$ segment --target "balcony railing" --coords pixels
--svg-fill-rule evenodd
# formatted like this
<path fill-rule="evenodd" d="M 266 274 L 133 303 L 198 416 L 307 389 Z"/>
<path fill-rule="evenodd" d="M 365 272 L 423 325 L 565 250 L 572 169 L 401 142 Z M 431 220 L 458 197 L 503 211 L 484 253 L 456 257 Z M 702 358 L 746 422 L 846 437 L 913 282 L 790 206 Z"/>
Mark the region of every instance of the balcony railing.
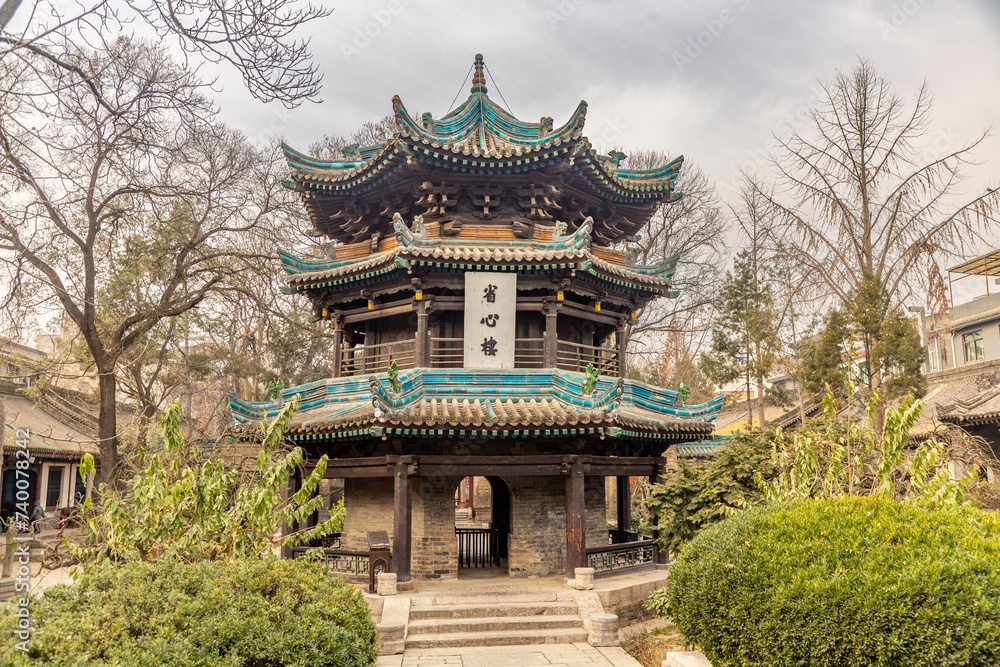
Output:
<path fill-rule="evenodd" d="M 516 368 L 544 368 L 545 364 L 544 346 L 545 338 L 522 338 L 515 340 L 514 364 Z"/>
<path fill-rule="evenodd" d="M 341 366 L 341 376 L 346 377 L 363 374 L 382 372 L 386 370 L 391 362 L 395 361 L 399 369 L 406 369 L 413 368 L 415 364 L 415 343 L 413 339 L 342 349 Z"/>
<path fill-rule="evenodd" d="M 598 370 L 601 375 L 612 376 L 618 376 L 618 350 L 610 347 L 593 346 L 559 340 L 557 344 L 557 354 L 556 365 L 558 369 L 580 372 L 585 371 L 588 364 L 593 364 Z"/>
<path fill-rule="evenodd" d="M 429 366 L 433 368 L 462 368 L 464 363 L 464 338 L 439 338 L 431 337 L 430 341 L 429 362 Z"/>
<path fill-rule="evenodd" d="M 342 349 L 341 364 L 341 377 L 384 372 L 392 361 L 396 361 L 399 369 L 412 369 L 416 363 L 415 340 L 405 340 L 395 342 Z M 588 364 L 593 364 L 602 376 L 618 376 L 618 349 L 613 347 L 593 346 L 559 340 L 556 344 L 556 367 L 563 370 L 584 372 Z M 464 342 L 463 338 L 428 337 L 427 366 L 431 368 L 464 368 Z M 515 340 L 514 367 L 524 369 L 546 369 L 545 338 L 519 338 Z"/>

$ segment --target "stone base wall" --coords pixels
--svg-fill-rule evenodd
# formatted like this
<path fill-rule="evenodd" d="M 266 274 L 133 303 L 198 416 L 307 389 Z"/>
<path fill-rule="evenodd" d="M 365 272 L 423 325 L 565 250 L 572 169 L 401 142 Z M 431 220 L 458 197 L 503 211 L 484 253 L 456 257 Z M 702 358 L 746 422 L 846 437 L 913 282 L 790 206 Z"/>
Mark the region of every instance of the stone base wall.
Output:
<path fill-rule="evenodd" d="M 565 477 L 539 477 L 535 478 L 517 478 L 510 480 L 513 503 L 511 534 L 509 540 L 509 576 L 539 576 L 566 574 L 566 508 Z M 587 546 L 602 546 L 607 544 L 607 532 L 605 520 L 605 490 L 603 478 L 589 477 L 585 479 L 585 537 Z"/>
<path fill-rule="evenodd" d="M 393 530 L 393 478 L 389 478 L 349 478 L 344 480 L 345 523 L 342 530 L 341 547 L 348 550 L 368 551 L 367 531 L 387 530 L 391 541 Z"/>
<path fill-rule="evenodd" d="M 411 574 L 413 578 L 434 579 L 456 579 L 458 575 L 458 543 L 455 531 L 454 494 L 460 479 L 422 478 L 413 478 L 412 528 L 411 545 Z"/>
<path fill-rule="evenodd" d="M 511 531 L 508 537 L 508 562 L 510 577 L 565 575 L 566 515 L 565 477 L 529 477 L 506 479 L 512 498 Z M 453 579 L 458 577 L 458 543 L 455 534 L 454 494 L 460 479 L 420 478 L 413 478 L 411 564 L 411 573 L 414 578 L 431 579 Z M 345 479 L 344 489 L 346 514 L 341 543 L 344 549 L 365 551 L 368 547 L 367 531 L 385 530 L 392 539 L 394 499 L 392 478 Z M 585 480 L 586 542 L 588 547 L 607 545 L 605 479 L 588 476 Z M 481 478 L 476 482 L 489 488 L 489 483 Z"/>

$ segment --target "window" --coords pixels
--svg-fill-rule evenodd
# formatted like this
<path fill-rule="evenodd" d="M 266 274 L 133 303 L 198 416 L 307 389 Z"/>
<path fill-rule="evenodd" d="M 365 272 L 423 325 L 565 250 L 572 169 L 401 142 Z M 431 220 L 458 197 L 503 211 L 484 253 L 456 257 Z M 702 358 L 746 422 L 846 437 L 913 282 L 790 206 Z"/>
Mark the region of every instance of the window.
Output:
<path fill-rule="evenodd" d="M 932 344 L 928 349 L 928 360 L 927 362 L 928 372 L 933 372 L 938 370 L 936 345 Z"/>
<path fill-rule="evenodd" d="M 62 479 L 63 471 L 63 467 L 53 467 L 49 469 L 46 493 L 46 498 L 45 507 L 55 507 L 59 506 Z"/>
<path fill-rule="evenodd" d="M 962 335 L 965 358 L 965 362 L 974 362 L 985 358 L 985 351 L 982 338 L 982 330 Z"/>

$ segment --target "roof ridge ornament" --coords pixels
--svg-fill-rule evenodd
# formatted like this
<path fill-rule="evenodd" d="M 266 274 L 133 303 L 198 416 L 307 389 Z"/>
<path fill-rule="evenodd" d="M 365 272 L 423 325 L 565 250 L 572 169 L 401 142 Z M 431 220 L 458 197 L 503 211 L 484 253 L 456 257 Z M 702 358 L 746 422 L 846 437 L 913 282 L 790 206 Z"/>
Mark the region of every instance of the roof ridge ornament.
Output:
<path fill-rule="evenodd" d="M 475 74 L 474 72 L 471 91 L 472 94 L 480 93 L 484 95 L 488 94 L 484 72 L 484 62 L 482 54 L 476 54 L 474 64 Z"/>

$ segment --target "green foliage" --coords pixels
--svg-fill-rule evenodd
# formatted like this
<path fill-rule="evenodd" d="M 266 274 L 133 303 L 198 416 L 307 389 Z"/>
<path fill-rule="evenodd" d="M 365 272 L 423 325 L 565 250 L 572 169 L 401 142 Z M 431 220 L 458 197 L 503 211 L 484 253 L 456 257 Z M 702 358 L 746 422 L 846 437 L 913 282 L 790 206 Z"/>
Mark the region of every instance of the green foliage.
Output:
<path fill-rule="evenodd" d="M 698 468 L 683 460 L 660 484 L 653 485 L 647 502 L 648 514 L 643 529 L 660 531 L 662 544 L 675 551 L 703 528 L 714 524 L 741 508 L 762 504 L 841 495 L 882 495 L 893 499 L 920 498 L 936 504 L 961 504 L 969 501 L 979 479 L 974 468 L 959 480 L 952 480 L 945 459 L 946 445 L 933 437 L 921 441 L 913 455 L 907 455 L 911 431 L 921 416 L 924 402 L 907 397 L 899 407 L 888 409 L 881 440 L 876 439 L 874 427 L 878 401 L 870 403 L 864 424 L 838 413 L 834 396 L 830 392 L 824 396 L 824 419 L 788 433 L 777 427 L 735 434 L 716 457 Z M 855 389 L 849 383 L 848 393 Z"/>
<path fill-rule="evenodd" d="M 888 291 L 875 277 L 867 276 L 848 296 L 839 309 L 831 311 L 827 316 L 824 328 L 818 339 L 805 346 L 803 364 L 803 378 L 806 389 L 811 393 L 818 393 L 829 387 L 834 388 L 842 399 L 839 388 L 843 387 L 846 379 L 866 385 L 870 392 L 877 390 L 888 400 L 900 399 L 908 394 L 920 397 L 926 393 L 926 382 L 920 370 L 925 356 L 918 331 L 899 306 L 892 305 Z"/>
<path fill-rule="evenodd" d="M 925 503 L 893 501 L 883 497 L 843 497 L 764 506 L 739 513 L 700 533 L 673 565 L 665 588 L 655 593 L 647 604 L 660 615 L 672 618 L 686 638 L 699 646 L 716 667 L 791 665 L 818 667 L 866 666 L 933 667 L 966 667 L 1000 665 L 1000 516 L 965 506 L 931 506 Z"/>
<path fill-rule="evenodd" d="M 924 402 L 907 396 L 898 407 L 886 409 L 884 425 L 880 439 L 875 428 L 880 398 L 877 391 L 868 406 L 868 419 L 863 423 L 855 422 L 849 415 L 843 420 L 838 416 L 832 394 L 824 396 L 824 424 L 797 430 L 789 435 L 777 429 L 772 444 L 772 464 L 781 472 L 767 481 L 759 472 L 755 477 L 764 501 L 770 503 L 818 497 L 876 494 L 895 499 L 920 498 L 937 503 L 956 504 L 966 502 L 979 477 L 974 469 L 961 479 L 953 480 L 945 463 L 945 444 L 932 437 L 923 440 L 910 458 L 906 456 L 911 431 L 923 412 Z M 848 382 L 848 394 L 853 393 L 853 387 Z"/>
<path fill-rule="evenodd" d="M 588 363 L 585 373 L 586 375 L 586 379 L 582 389 L 583 395 L 591 395 L 595 390 L 599 377 L 599 372 L 593 365 Z"/>
<path fill-rule="evenodd" d="M 30 640 L 28 654 L 16 649 L 13 641 L 4 641 L 0 653 L 4 665 L 131 667 L 196 665 L 242 667 L 318 666 L 359 667 L 375 664 L 378 638 L 361 593 L 341 579 L 330 577 L 324 567 L 300 559 L 293 561 L 275 559 L 186 563 L 170 560 L 154 564 L 136 562 L 118 566 L 107 564 L 81 576 L 77 584 L 51 586 L 43 596 L 30 598 L 29 612 L 36 629 Z M 0 611 L 0 627 L 8 638 L 16 625 L 15 608 L 9 606 Z"/>
<path fill-rule="evenodd" d="M 276 401 L 281 399 L 281 395 L 283 387 L 283 381 L 279 379 L 280 380 L 274 381 L 270 381 L 267 386 L 268 392 L 272 399 Z"/>
<path fill-rule="evenodd" d="M 677 397 L 681 404 L 685 403 L 687 399 L 691 392 L 691 386 L 678 381 L 675 386 L 678 395 Z"/>
<path fill-rule="evenodd" d="M 393 393 L 399 393 L 401 390 L 401 384 L 399 378 L 399 369 L 396 361 L 392 360 L 389 365 L 387 371 L 387 377 L 390 384 L 390 388 Z"/>
<path fill-rule="evenodd" d="M 696 467 L 686 461 L 681 461 L 679 467 L 664 478 L 663 482 L 652 486 L 647 502 L 648 514 L 643 529 L 660 531 L 664 545 L 674 551 L 690 539 L 702 528 L 722 520 L 734 510 L 760 501 L 760 492 L 754 480 L 755 475 L 762 471 L 769 477 L 772 443 L 777 434 L 774 430 L 739 432 L 729 440 L 720 453 L 705 465 Z"/>
<path fill-rule="evenodd" d="M 709 378 L 719 386 L 749 375 L 760 386 L 776 363 L 780 347 L 778 335 L 778 321 L 773 293 L 769 281 L 772 277 L 766 269 L 756 266 L 749 252 L 743 250 L 737 257 L 733 273 L 728 273 L 718 302 L 716 323 L 712 333 L 711 354 L 702 355 L 701 366 Z"/>
<path fill-rule="evenodd" d="M 142 465 L 123 492 L 117 493 L 101 485 L 102 504 L 86 524 L 87 538 L 80 547 L 68 543 L 68 548 L 90 568 L 106 559 L 116 563 L 173 559 L 188 561 L 260 557 L 270 553 L 276 544 L 293 545 L 311 542 L 335 531 L 344 516 L 333 513 L 330 519 L 312 528 L 302 529 L 276 542 L 274 536 L 281 524 L 301 524 L 322 505 L 322 497 L 315 495 L 329 459 L 321 456 L 312 473 L 304 478 L 301 488 L 290 498 L 283 498 L 288 480 L 303 460 L 302 448 L 295 447 L 280 459 L 274 452 L 282 442 L 284 430 L 300 403 L 296 394 L 273 421 L 261 424 L 263 436 L 255 473 L 242 479 L 219 458 L 203 457 L 199 448 L 189 444 L 180 432 L 181 402 L 176 400 L 165 413 L 162 422 L 164 451 L 152 454 L 139 450 Z M 80 473 L 85 477 L 93 467 L 93 459 L 87 456 L 82 463 Z"/>

